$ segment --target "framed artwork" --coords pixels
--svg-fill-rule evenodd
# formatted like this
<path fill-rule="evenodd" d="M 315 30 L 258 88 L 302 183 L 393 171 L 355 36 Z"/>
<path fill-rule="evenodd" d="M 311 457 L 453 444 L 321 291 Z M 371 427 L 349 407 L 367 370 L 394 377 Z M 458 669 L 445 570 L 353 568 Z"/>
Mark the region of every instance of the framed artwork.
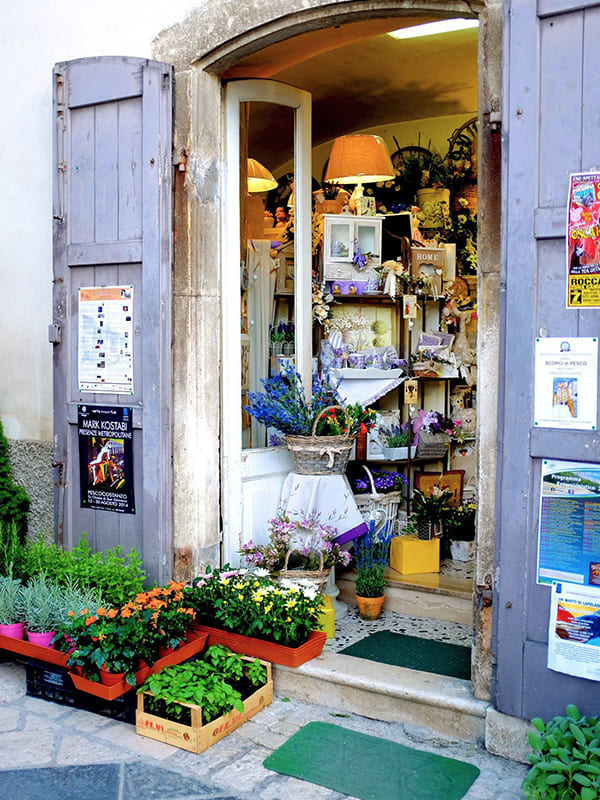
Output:
<path fill-rule="evenodd" d="M 394 327 L 393 307 L 365 306 L 357 304 L 332 305 L 332 316 L 327 322 L 328 333 L 335 331 L 339 332 L 346 343 L 355 351 L 388 346 L 394 344 L 396 339 Z"/>
<path fill-rule="evenodd" d="M 415 473 L 414 478 L 414 483 L 415 489 L 422 491 L 425 496 L 429 496 L 435 487 L 452 492 L 452 496 L 447 503 L 454 507 L 462 505 L 462 498 L 465 470 L 460 470 L 452 470 L 441 473 L 427 473 L 423 472 Z"/>

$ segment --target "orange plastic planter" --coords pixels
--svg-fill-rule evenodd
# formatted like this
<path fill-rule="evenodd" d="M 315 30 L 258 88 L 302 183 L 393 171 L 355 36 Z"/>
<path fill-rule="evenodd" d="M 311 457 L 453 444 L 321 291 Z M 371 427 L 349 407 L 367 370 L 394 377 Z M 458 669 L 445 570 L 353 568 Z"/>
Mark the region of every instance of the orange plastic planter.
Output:
<path fill-rule="evenodd" d="M 318 656 L 322 651 L 327 637 L 325 631 L 311 631 L 307 642 L 297 647 L 290 647 L 260 639 L 226 631 L 208 626 L 200 625 L 193 628 L 208 634 L 208 645 L 223 644 L 237 653 L 259 658 L 282 666 L 296 667 Z"/>

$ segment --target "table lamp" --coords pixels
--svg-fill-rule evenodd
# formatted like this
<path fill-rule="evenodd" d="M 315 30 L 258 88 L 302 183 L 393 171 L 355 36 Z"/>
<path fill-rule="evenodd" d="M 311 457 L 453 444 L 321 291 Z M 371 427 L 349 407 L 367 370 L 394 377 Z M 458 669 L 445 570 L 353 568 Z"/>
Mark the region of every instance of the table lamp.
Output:
<path fill-rule="evenodd" d="M 341 185 L 356 184 L 354 191 L 350 199 L 350 205 L 356 208 L 357 213 L 361 213 L 361 206 L 360 199 L 363 195 L 363 183 L 376 183 L 395 178 L 395 173 L 387 147 L 381 137 L 371 134 L 353 134 L 339 137 L 334 140 L 325 177 L 326 182 Z"/>

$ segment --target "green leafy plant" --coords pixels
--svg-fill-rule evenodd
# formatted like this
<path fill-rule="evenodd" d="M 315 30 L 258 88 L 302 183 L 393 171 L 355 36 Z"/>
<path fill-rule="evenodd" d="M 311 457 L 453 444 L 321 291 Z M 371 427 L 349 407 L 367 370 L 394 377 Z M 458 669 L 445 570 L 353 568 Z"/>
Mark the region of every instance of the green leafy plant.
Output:
<path fill-rule="evenodd" d="M 600 795 L 600 722 L 598 716 L 588 717 L 581 715 L 577 707 L 571 704 L 566 707 L 566 716 L 556 716 L 546 724 L 540 717 L 531 720 L 535 730 L 529 733 L 529 744 L 534 752 L 528 756 L 532 765 L 522 785 L 524 797 L 533 800 L 596 800 Z"/>
<path fill-rule="evenodd" d="M 4 524 L 14 523 L 20 543 L 25 543 L 27 531 L 27 521 L 30 504 L 30 500 L 24 488 L 14 483 L 9 457 L 8 442 L 4 434 L 2 424 L 0 421 L 0 522 Z"/>
<path fill-rule="evenodd" d="M 385 578 L 385 568 L 388 562 L 391 534 L 374 531 L 374 522 L 371 522 L 369 532 L 355 541 L 355 555 L 357 570 L 357 575 L 355 585 L 356 596 L 367 598 L 380 597 L 385 594 L 386 583 Z"/>
<path fill-rule="evenodd" d="M 322 599 L 311 582 L 292 583 L 286 580 L 276 582 L 269 577 L 267 570 L 233 570 L 227 565 L 221 570 L 208 570 L 204 576 L 195 579 L 192 587 L 185 590 L 186 602 L 195 609 L 198 621 L 203 624 L 215 626 L 228 631 L 259 638 L 289 646 L 298 646 L 306 642 L 311 631 L 319 628 L 319 617 L 322 610 Z"/>
<path fill-rule="evenodd" d="M 6 576 L 0 577 L 0 624 L 9 625 L 24 621 L 23 608 L 23 589 L 21 581 L 17 578 L 13 578 L 11 572 Z"/>
<path fill-rule="evenodd" d="M 475 537 L 475 517 L 477 508 L 475 503 L 465 503 L 455 507 L 449 506 L 442 510 L 442 519 L 444 536 L 451 540 L 473 541 Z"/>
<path fill-rule="evenodd" d="M 257 659 L 250 662 L 221 645 L 214 645 L 208 649 L 201 659 L 166 668 L 148 678 L 137 692 L 150 692 L 152 696 L 145 696 L 145 709 L 159 716 L 189 725 L 191 712 L 187 704 L 199 705 L 202 710 L 202 723 L 206 724 L 233 709 L 243 712 L 244 708 L 243 700 L 257 687 L 266 684 L 267 674 L 265 666 Z"/>
<path fill-rule="evenodd" d="M 48 578 L 43 572 L 32 578 L 23 589 L 23 611 L 28 630 L 37 633 L 54 631 L 62 623 L 64 611 L 62 587 L 54 581 Z"/>
<path fill-rule="evenodd" d="M 434 486 L 430 495 L 426 495 L 420 490 L 415 489 L 413 493 L 413 511 L 412 516 L 417 523 L 422 522 L 427 522 L 436 523 L 441 521 L 449 500 L 452 498 L 452 492 L 441 489 L 439 486 Z"/>
<path fill-rule="evenodd" d="M 25 549 L 21 543 L 19 538 L 17 524 L 13 521 L 7 522 L 0 519 L 0 575 L 7 575 L 11 570 L 16 575 L 20 575 L 22 570 L 22 565 Z"/>

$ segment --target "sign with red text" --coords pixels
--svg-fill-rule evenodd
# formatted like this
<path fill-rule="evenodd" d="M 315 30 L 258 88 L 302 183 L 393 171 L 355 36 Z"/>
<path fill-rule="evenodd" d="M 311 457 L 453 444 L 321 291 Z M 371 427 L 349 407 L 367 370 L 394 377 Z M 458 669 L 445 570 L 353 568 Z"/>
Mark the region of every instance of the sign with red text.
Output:
<path fill-rule="evenodd" d="M 583 308 L 600 307 L 600 172 L 590 172 L 570 175 L 567 214 L 567 308 Z"/>

